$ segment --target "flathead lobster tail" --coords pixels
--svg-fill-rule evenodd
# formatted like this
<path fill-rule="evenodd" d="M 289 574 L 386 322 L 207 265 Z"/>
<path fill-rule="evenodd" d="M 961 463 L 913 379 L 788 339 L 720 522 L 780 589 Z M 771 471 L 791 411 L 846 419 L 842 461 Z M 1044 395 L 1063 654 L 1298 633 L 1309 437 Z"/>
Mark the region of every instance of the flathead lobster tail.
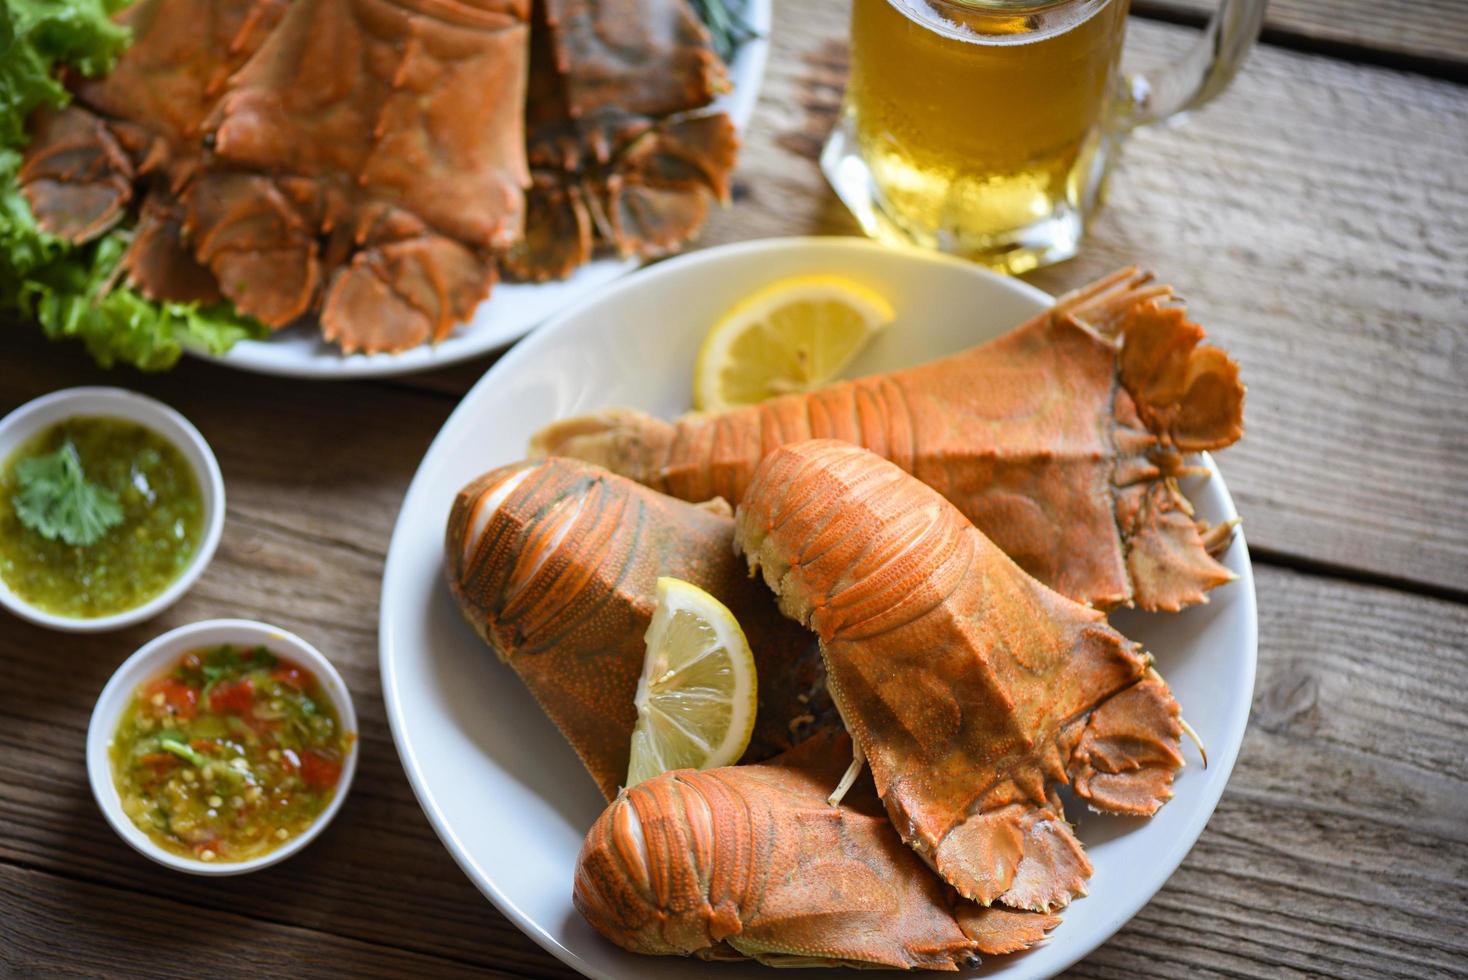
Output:
<path fill-rule="evenodd" d="M 130 45 L 109 73 L 92 79 L 75 74 L 67 79 L 76 101 L 62 109 L 41 108 L 30 121 L 30 136 L 18 182 L 41 229 L 74 243 L 89 240 L 121 220 L 130 201 L 161 194 L 171 198 L 196 164 L 203 147 L 190 144 L 202 135 L 204 120 L 219 95 L 223 79 L 252 55 L 283 13 L 284 0 L 142 0 L 125 6 L 114 18 L 131 33 Z M 150 295 L 148 287 L 168 284 L 176 273 L 163 268 L 138 284 Z M 133 187 L 143 177 L 155 177 L 155 189 Z M 186 292 L 168 297 L 188 302 L 199 298 Z M 168 256 L 155 252 L 145 270 Z M 179 252 L 185 270 L 193 258 Z"/>
<path fill-rule="evenodd" d="M 1182 454 L 1227 446 L 1241 435 L 1243 390 L 1235 364 L 1221 350 L 1201 343 L 1203 332 L 1174 300 L 1171 288 L 1129 268 L 1061 299 L 1054 308 L 988 344 L 922 366 L 781 398 L 715 415 L 686 417 L 671 424 L 634 412 L 616 409 L 552 424 L 533 438 L 532 453 L 579 456 L 684 499 L 744 499 L 758 463 L 775 447 L 812 438 L 836 438 L 870 449 L 936 489 L 1028 572 L 1070 598 L 1102 608 L 1133 603 L 1146 609 L 1171 610 L 1204 600 L 1207 591 L 1233 578 L 1212 555 L 1227 544 L 1228 530 L 1199 523 L 1176 480 L 1189 472 Z"/>
<path fill-rule="evenodd" d="M 41 116 L 22 171 L 22 186 L 43 228 L 73 240 L 94 237 L 120 219 L 132 199 L 142 201 L 132 246 L 121 264 L 129 283 L 151 298 L 184 302 L 229 301 L 237 311 L 274 329 L 318 313 L 324 336 L 347 352 L 392 351 L 442 339 L 484 299 L 495 279 L 494 252 L 520 240 L 528 175 L 524 122 L 530 0 L 310 0 L 139 0 L 117 16 L 135 37 L 110 74 L 93 79 L 70 79 L 78 103 L 58 114 Z"/>
<path fill-rule="evenodd" d="M 1182 474 L 1207 472 L 1187 465 L 1182 454 L 1226 448 L 1242 437 L 1244 389 L 1237 364 L 1222 349 L 1204 344 L 1205 330 L 1190 320 L 1171 287 L 1156 282 L 1152 274 L 1129 267 L 1060 299 L 1053 314 L 1076 327 L 1093 331 L 1116 347 L 1117 386 L 1113 407 L 1117 455 L 1112 476 L 1115 515 L 1135 604 L 1149 610 L 1174 611 L 1205 600 L 1207 591 L 1233 580 L 1233 574 L 1216 559 L 1232 539 L 1233 524 L 1211 525 L 1197 520 L 1177 481 Z"/>
<path fill-rule="evenodd" d="M 1092 868 L 1063 815 L 1055 788 L 1074 779 L 1076 792 L 1096 808 L 1149 814 L 1170 797 L 1172 778 L 1181 763 L 1176 705 L 1140 648 L 1106 624 L 1104 615 L 1050 590 L 1024 572 L 936 491 L 874 454 L 845 442 L 815 440 L 776 448 L 762 462 L 736 515 L 736 544 L 778 597 L 781 610 L 817 632 L 832 698 L 872 771 L 877 791 L 903 838 L 967 899 L 1048 913 L 1083 893 Z"/>
<path fill-rule="evenodd" d="M 640 953 L 696 955 L 709 959 L 752 958 L 776 967 L 830 965 L 946 970 L 977 964 L 979 954 L 1007 952 L 1037 943 L 1058 919 L 997 907 L 986 909 L 955 898 L 904 845 L 879 809 L 828 806 L 823 798 L 851 751 L 846 737 L 827 734 L 814 737 L 773 763 L 696 772 L 688 769 L 664 774 L 621 794 L 591 828 L 577 863 L 572 901 L 598 931 L 624 948 Z"/>
<path fill-rule="evenodd" d="M 750 580 L 732 550 L 732 521 L 725 513 L 671 499 L 582 462 L 558 459 L 505 466 L 470 482 L 455 499 L 446 530 L 445 559 L 450 587 L 467 622 L 514 670 L 569 741 L 609 800 L 626 777 L 630 740 L 636 717 L 633 701 L 645 654 L 644 637 L 655 607 L 655 586 L 658 576 L 678 577 L 707 590 L 735 612 L 755 655 L 759 684 L 758 720 L 745 760 L 758 761 L 788 748 L 810 731 L 835 722 L 823 693 L 819 656 L 808 634 L 779 615 L 766 591 Z"/>

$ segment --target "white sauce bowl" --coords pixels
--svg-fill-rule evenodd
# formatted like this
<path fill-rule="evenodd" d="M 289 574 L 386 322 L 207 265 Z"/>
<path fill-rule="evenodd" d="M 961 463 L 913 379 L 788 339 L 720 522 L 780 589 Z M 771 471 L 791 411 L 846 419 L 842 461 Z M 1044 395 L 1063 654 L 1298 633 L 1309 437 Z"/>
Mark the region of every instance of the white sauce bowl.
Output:
<path fill-rule="evenodd" d="M 6 464 L 23 443 L 59 422 L 76 417 L 105 417 L 137 423 L 158 434 L 178 449 L 192 469 L 202 496 L 202 535 L 192 560 L 179 576 L 160 593 L 138 606 L 111 615 L 88 618 L 55 615 L 24 601 L 0 579 L 0 604 L 21 618 L 38 625 L 65 632 L 87 633 L 117 630 L 145 621 L 170 607 L 194 585 L 212 559 L 222 532 L 225 513 L 225 494 L 222 476 L 215 456 L 198 430 L 178 412 L 155 399 L 117 387 L 78 387 L 57 391 L 26 403 L 0 419 L 0 467 Z"/>
<path fill-rule="evenodd" d="M 161 635 L 137 650 L 116 670 L 100 694 L 90 720 L 86 744 L 87 768 L 93 795 L 110 825 L 125 842 L 149 859 L 175 870 L 202 876 L 229 876 L 251 872 L 282 862 L 307 846 L 334 819 L 349 791 L 356 768 L 359 749 L 358 726 L 351 695 L 337 670 L 315 647 L 288 631 L 252 620 L 219 619 L 184 625 Z M 226 644 L 242 647 L 263 646 L 279 657 L 291 661 L 313 672 L 335 708 L 343 730 L 352 736 L 333 799 L 306 830 L 266 854 L 240 862 L 209 862 L 176 854 L 158 845 L 125 814 L 113 776 L 109 749 L 121 717 L 142 685 L 168 673 L 185 653 Z"/>

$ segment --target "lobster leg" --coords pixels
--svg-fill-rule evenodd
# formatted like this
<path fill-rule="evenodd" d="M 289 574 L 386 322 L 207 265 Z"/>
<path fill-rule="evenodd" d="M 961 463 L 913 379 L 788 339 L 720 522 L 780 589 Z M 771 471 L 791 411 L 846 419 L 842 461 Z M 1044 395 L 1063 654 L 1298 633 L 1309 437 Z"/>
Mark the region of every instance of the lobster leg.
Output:
<path fill-rule="evenodd" d="M 143 201 L 130 244 L 121 262 L 130 282 L 144 295 L 155 300 L 205 304 L 217 302 L 221 299 L 218 283 L 209 269 L 199 263 L 184 241 L 183 225 L 185 217 L 184 208 L 163 187 L 155 187 Z"/>
<path fill-rule="evenodd" d="M 701 111 L 727 84 L 723 67 L 686 0 L 542 0 L 535 5 L 527 112 L 528 155 L 534 175 L 528 202 L 524 242 L 512 249 L 504 262 L 507 275 L 531 282 L 563 277 L 590 258 L 595 244 L 609 245 L 623 255 L 664 256 L 691 240 L 703 225 L 711 200 L 725 201 L 739 141 L 726 114 Z"/>
<path fill-rule="evenodd" d="M 42 231 L 74 243 L 87 241 L 107 231 L 121 219 L 133 194 L 134 165 L 102 119 L 82 107 L 73 105 L 60 110 L 41 109 L 32 120 L 31 140 L 18 176 L 20 187 Z"/>

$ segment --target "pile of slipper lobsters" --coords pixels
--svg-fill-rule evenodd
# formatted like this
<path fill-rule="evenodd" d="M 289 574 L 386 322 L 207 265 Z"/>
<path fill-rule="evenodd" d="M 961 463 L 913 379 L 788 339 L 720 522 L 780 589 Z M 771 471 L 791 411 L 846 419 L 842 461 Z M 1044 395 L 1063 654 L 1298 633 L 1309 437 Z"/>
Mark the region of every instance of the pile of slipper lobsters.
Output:
<path fill-rule="evenodd" d="M 446 529 L 448 580 L 468 623 L 515 671 L 573 746 L 611 803 L 591 829 L 575 869 L 574 904 L 601 934 L 632 952 L 759 960 L 774 966 L 840 965 L 952 970 L 1041 941 L 1093 870 L 1062 809 L 1061 786 L 1097 811 L 1149 816 L 1171 798 L 1187 724 L 1149 654 L 1109 625 L 1104 610 L 1121 605 L 1174 612 L 1234 577 L 1218 560 L 1234 528 L 1197 521 L 1177 479 L 1192 472 L 1184 454 L 1226 447 L 1242 436 L 1243 389 L 1235 362 L 1204 339 L 1167 286 L 1129 268 L 1061 298 L 1054 308 L 992 342 L 923 366 L 670 423 L 618 408 L 551 424 L 533 439 L 530 459 L 486 473 L 459 492 Z M 668 772 L 621 791 L 657 577 L 679 577 L 712 593 L 738 617 L 756 659 L 759 689 L 755 732 L 740 766 Z"/>

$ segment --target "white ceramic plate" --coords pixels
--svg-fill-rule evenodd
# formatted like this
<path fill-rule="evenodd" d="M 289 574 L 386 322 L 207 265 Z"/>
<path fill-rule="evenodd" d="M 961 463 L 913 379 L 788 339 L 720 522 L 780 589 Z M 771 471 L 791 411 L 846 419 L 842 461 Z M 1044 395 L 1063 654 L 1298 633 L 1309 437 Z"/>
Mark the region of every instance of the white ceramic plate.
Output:
<path fill-rule="evenodd" d="M 639 267 L 641 260 L 604 257 L 580 267 L 567 280 L 538 284 L 500 283 L 493 288 L 491 296 L 478 307 L 470 321 L 457 327 L 451 337 L 436 345 L 424 345 L 399 353 L 343 355 L 337 347 L 324 341 L 314 326 L 295 326 L 276 333 L 266 339 L 241 341 L 222 357 L 191 349 L 189 353 L 241 369 L 271 375 L 320 379 L 378 377 L 407 374 L 442 367 L 493 351 L 514 342 L 551 316 Z M 741 134 L 753 114 L 768 55 L 772 0 L 749 0 L 747 20 L 759 34 L 738 48 L 728 70 L 733 89 L 715 102 L 712 108 L 726 110 Z"/>
<path fill-rule="evenodd" d="M 508 354 L 470 392 L 433 442 L 406 496 L 390 545 L 381 600 L 380 658 L 388 715 L 406 772 L 430 821 L 464 871 L 499 908 L 548 951 L 589 976 L 604 978 L 709 976 L 719 980 L 770 975 L 765 968 L 632 956 L 600 938 L 574 910 L 570 900 L 574 862 L 585 832 L 605 805 L 577 758 L 514 675 L 463 623 L 444 583 L 440 552 L 445 521 L 457 489 L 481 472 L 522 457 L 530 434 L 547 421 L 611 405 L 628 405 L 671 417 L 688 407 L 692 363 L 705 328 L 738 298 L 781 276 L 829 271 L 859 278 L 891 299 L 900 317 L 854 365 L 852 375 L 894 369 L 962 349 L 1003 332 L 1050 306 L 1050 297 L 1031 287 L 950 258 L 878 247 L 864 240 L 825 238 L 750 242 L 687 255 L 641 272 L 566 311 Z M 1095 868 L 1088 897 L 1072 903 L 1051 939 L 1026 954 L 988 959 L 979 974 L 1010 977 L 1050 976 L 1094 949 L 1137 912 L 1165 882 L 1195 842 L 1219 799 L 1241 743 L 1252 695 L 1258 629 L 1248 552 L 1240 535 L 1224 559 L 1240 579 L 1215 591 L 1211 603 L 1176 615 L 1119 614 L 1116 624 L 1154 652 L 1186 715 L 1208 746 L 1211 765 L 1204 771 L 1191 749 L 1173 800 L 1151 821 L 1072 813 Z M 1219 522 L 1236 514 L 1217 472 L 1187 489 L 1202 517 Z"/>

